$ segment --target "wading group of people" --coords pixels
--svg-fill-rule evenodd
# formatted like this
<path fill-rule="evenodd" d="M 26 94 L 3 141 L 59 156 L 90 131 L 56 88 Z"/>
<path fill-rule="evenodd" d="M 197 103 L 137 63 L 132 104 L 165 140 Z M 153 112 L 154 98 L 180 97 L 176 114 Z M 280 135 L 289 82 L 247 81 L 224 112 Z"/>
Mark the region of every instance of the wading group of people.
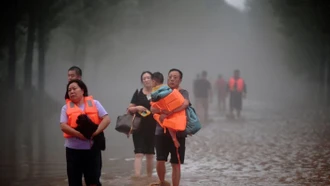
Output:
<path fill-rule="evenodd" d="M 246 88 L 246 84 L 244 79 L 240 77 L 240 71 L 235 69 L 233 76 L 227 80 L 220 74 L 216 80 L 213 87 L 212 87 L 210 82 L 207 78 L 207 71 L 202 71 L 200 75 L 199 73 L 193 83 L 193 89 L 195 100 L 194 104 L 196 108 L 197 113 L 202 122 L 202 123 L 206 123 L 210 122 L 209 117 L 209 103 L 211 103 L 214 97 L 216 97 L 218 109 L 221 115 L 226 113 L 226 100 L 229 96 L 229 112 L 226 117 L 233 118 L 240 118 L 241 114 L 242 106 L 242 99 L 246 97 L 247 90 Z M 216 94 L 213 97 L 213 91 Z M 234 115 L 234 111 L 236 111 L 236 116 Z"/>
<path fill-rule="evenodd" d="M 153 90 L 164 83 L 164 77 L 162 73 L 146 71 L 141 74 L 140 79 L 143 87 L 134 92 L 127 110 L 128 114 L 134 114 L 138 115 L 149 110 L 150 114 L 141 118 L 140 129 L 132 134 L 133 140 L 135 157 L 134 166 L 134 177 L 141 177 L 142 161 L 143 157 L 146 156 L 146 162 L 147 176 L 151 178 L 154 167 L 153 163 L 155 153 L 157 162 L 156 167 L 159 182 L 151 184 L 156 185 L 165 186 L 170 184 L 165 178 L 166 171 L 165 164 L 168 160 L 170 154 L 170 162 L 172 166 L 172 186 L 180 186 L 181 173 L 180 164 L 184 164 L 185 152 L 185 142 L 187 134 L 183 132 L 176 132 L 163 126 L 161 123 L 171 117 L 185 110 L 190 104 L 188 91 L 180 87 L 181 82 L 184 74 L 178 69 L 170 69 L 167 75 L 167 86 L 172 90 L 177 90 L 182 98 L 182 105 L 170 112 L 161 109 L 152 104 L 151 97 Z M 101 151 L 105 149 L 105 140 L 103 132 L 111 122 L 107 112 L 99 101 L 93 98 L 88 92 L 87 86 L 82 80 L 82 70 L 78 67 L 74 66 L 68 69 L 68 82 L 65 97 L 66 102 L 61 111 L 60 125 L 65 141 L 67 168 L 67 173 L 69 186 L 82 186 L 82 177 L 84 176 L 86 186 L 101 186 L 100 180 L 102 165 L 102 160 Z M 198 101 L 206 107 L 208 103 L 207 97 L 203 96 Z M 78 127 L 86 125 L 94 127 L 92 132 L 84 130 Z M 158 120 L 155 119 L 154 115 L 159 115 Z"/>

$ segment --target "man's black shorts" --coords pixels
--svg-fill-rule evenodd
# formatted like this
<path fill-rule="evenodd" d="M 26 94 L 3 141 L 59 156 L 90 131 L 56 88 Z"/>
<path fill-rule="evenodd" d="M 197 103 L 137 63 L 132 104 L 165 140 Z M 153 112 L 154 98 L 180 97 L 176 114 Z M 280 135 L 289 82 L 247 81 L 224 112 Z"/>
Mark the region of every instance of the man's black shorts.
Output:
<path fill-rule="evenodd" d="M 171 137 L 168 131 L 164 134 L 155 136 L 156 152 L 157 161 L 167 161 L 168 159 L 168 155 L 171 154 L 171 156 L 170 163 L 174 164 L 178 164 L 179 163 L 177 155 L 177 150 Z M 177 137 L 178 141 L 180 144 L 178 151 L 180 158 L 181 164 L 185 163 L 184 162 L 185 152 L 185 137 Z"/>
<path fill-rule="evenodd" d="M 230 95 L 230 107 L 231 109 L 242 110 L 242 93 L 238 92 L 232 92 Z"/>

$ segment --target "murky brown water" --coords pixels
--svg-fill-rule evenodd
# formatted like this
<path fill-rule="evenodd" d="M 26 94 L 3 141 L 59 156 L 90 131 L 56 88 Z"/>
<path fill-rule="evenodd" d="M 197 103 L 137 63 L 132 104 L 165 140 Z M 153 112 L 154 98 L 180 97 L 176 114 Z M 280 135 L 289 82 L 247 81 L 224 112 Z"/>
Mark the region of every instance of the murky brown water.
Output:
<path fill-rule="evenodd" d="M 253 186 L 302 185 L 309 185 L 313 186 L 330 185 L 330 124 L 316 112 L 286 112 L 266 107 L 259 103 L 247 102 L 245 107 L 244 120 L 240 121 L 229 121 L 214 112 L 212 116 L 214 122 L 206 126 L 195 136 L 187 138 L 187 149 L 185 165 L 182 166 L 182 186 L 194 185 L 211 186 L 226 185 L 230 186 L 249 185 Z M 35 158 L 31 161 L 24 157 L 24 145 L 17 149 L 16 155 L 21 160 L 16 162 L 16 168 L 10 160 L 10 152 L 5 158 L 9 161 L 2 162 L 0 170 L 2 182 L 8 185 L 61 186 L 66 185 L 66 180 L 64 154 L 64 149 L 61 144 L 57 144 L 57 149 L 63 149 L 55 151 L 51 148 L 47 149 L 48 153 L 46 159 Z M 142 179 L 138 180 L 131 180 L 133 159 L 130 149 L 122 156 L 113 152 L 125 147 L 114 146 L 114 142 L 108 142 L 108 149 L 103 155 L 104 166 L 102 178 L 103 185 L 122 186 L 144 186 L 153 181 L 157 180 L 155 172 L 153 180 Z M 170 172 L 166 175 L 170 181 Z"/>

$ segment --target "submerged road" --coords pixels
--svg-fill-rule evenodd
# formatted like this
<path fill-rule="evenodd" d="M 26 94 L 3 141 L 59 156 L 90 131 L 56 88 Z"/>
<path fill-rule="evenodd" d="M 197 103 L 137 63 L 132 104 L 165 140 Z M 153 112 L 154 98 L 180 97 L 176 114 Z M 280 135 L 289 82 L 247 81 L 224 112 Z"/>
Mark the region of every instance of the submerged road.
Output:
<path fill-rule="evenodd" d="M 322 114 L 317 111 L 297 110 L 279 108 L 273 108 L 264 104 L 247 100 L 244 106 L 243 119 L 239 121 L 229 121 L 224 117 L 215 112 L 215 105 L 211 114 L 213 122 L 203 127 L 198 134 L 187 139 L 186 161 L 182 168 L 182 186 L 214 186 L 225 185 L 232 186 L 249 185 L 253 186 L 306 185 L 315 186 L 330 185 L 330 125 L 327 121 L 326 114 Z M 104 186 L 145 186 L 152 180 L 131 180 L 130 176 L 133 172 L 133 154 L 128 158 L 124 156 L 112 157 L 111 153 L 103 153 L 104 166 L 102 180 Z M 34 175 L 14 180 L 11 185 L 58 186 L 66 185 L 65 161 L 61 163 L 39 162 L 21 165 L 21 171 L 26 171 L 23 167 L 33 166 Z M 62 152 L 54 156 L 65 156 Z M 171 173 L 167 173 L 168 181 Z M 154 180 L 156 180 L 156 173 L 154 173 Z"/>

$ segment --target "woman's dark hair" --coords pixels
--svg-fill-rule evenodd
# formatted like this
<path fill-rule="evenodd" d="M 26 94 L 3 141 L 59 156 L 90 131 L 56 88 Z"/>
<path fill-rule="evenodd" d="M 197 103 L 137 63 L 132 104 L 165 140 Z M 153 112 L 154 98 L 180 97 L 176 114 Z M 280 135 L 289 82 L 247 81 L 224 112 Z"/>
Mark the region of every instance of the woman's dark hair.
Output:
<path fill-rule="evenodd" d="M 73 83 L 77 83 L 77 84 L 84 92 L 83 96 L 85 97 L 88 96 L 88 90 L 86 85 L 83 81 L 78 79 L 73 79 L 75 80 L 72 80 L 68 82 L 66 90 L 65 99 L 69 99 L 68 89 L 71 84 Z"/>
<path fill-rule="evenodd" d="M 144 71 L 144 73 L 143 71 L 140 77 L 141 82 L 143 82 L 143 75 L 147 73 L 151 76 L 152 76 L 152 72 L 148 71 Z"/>
<path fill-rule="evenodd" d="M 178 72 L 180 75 L 180 79 L 184 78 L 183 77 L 183 74 L 181 70 L 174 68 L 173 68 L 169 70 L 168 74 L 169 74 L 174 71 Z"/>

